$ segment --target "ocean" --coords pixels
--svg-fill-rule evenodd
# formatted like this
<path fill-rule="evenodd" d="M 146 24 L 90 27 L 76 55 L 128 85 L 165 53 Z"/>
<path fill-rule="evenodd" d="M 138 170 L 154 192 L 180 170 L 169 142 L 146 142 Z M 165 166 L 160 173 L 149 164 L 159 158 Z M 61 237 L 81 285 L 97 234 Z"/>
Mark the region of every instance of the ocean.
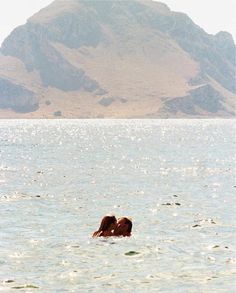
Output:
<path fill-rule="evenodd" d="M 44 293 L 67 292 L 126 292 L 137 293 L 154 292 L 181 293 L 236 292 L 236 224 L 235 220 L 236 208 L 235 200 L 236 188 L 236 127 L 235 120 L 183 120 L 0 120 L 0 292 L 40 292 Z M 131 217 L 133 222 L 132 238 L 102 238 L 94 239 L 90 236 L 99 226 L 102 217 L 107 214 Z"/>

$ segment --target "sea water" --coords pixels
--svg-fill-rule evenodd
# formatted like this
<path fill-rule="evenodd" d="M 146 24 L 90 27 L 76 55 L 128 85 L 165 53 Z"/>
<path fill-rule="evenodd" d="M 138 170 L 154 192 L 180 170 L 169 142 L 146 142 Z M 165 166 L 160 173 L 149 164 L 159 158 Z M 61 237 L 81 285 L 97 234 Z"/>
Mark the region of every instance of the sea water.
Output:
<path fill-rule="evenodd" d="M 13 292 L 17 291 L 50 293 L 61 292 L 130 292 L 134 293 L 157 292 L 178 293 L 193 292 L 236 292 L 236 248 L 235 217 L 236 211 L 235 196 L 236 192 L 235 171 L 236 151 L 235 120 L 0 120 L 0 292 Z M 92 239 L 91 235 L 99 226 L 101 218 L 107 214 L 131 217 L 133 222 L 132 238 Z"/>

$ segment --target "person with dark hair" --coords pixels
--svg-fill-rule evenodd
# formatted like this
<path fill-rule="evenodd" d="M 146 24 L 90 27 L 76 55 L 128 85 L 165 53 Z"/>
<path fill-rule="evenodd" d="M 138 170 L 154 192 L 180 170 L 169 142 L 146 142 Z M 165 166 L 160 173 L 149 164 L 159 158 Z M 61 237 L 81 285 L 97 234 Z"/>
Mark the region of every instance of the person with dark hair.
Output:
<path fill-rule="evenodd" d="M 132 226 L 132 221 L 129 219 L 125 217 L 121 217 L 123 218 L 119 218 L 116 224 L 116 226 L 114 230 L 113 236 L 121 237 L 120 236 L 126 237 L 130 237 L 131 236 Z"/>
<path fill-rule="evenodd" d="M 105 216 L 102 220 L 99 228 L 98 231 L 97 231 L 93 233 L 93 237 L 108 237 L 113 236 L 114 230 L 116 226 L 117 220 L 115 216 Z"/>

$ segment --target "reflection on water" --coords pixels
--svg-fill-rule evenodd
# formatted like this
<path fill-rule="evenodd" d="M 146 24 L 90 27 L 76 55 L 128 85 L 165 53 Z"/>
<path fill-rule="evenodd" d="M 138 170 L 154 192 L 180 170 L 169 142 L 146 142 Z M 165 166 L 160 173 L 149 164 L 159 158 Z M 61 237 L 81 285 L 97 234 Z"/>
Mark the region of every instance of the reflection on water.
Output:
<path fill-rule="evenodd" d="M 175 293 L 192 292 L 234 292 L 235 286 L 236 263 L 235 244 L 235 203 L 234 198 L 236 189 L 235 176 L 235 126 L 232 120 L 93 120 L 33 121 L 1 120 L 0 126 L 0 291 L 5 292 L 19 289 L 28 292 L 159 292 Z M 134 228 L 132 237 L 127 239 L 92 239 L 90 234 L 98 228 L 101 217 L 108 213 L 113 213 L 117 216 L 129 216 L 133 218 Z"/>

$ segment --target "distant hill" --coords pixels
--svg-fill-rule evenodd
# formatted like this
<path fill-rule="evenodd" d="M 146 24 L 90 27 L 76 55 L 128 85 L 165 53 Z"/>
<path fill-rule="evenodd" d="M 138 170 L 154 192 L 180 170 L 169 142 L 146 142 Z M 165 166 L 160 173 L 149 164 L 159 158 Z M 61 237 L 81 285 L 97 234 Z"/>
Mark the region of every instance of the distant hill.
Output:
<path fill-rule="evenodd" d="M 5 39 L 0 51 L 0 117 L 28 118 L 51 118 L 55 117 L 76 118 L 154 118 L 234 117 L 235 113 L 236 89 L 235 75 L 236 65 L 236 48 L 232 36 L 226 32 L 220 32 L 214 36 L 208 34 L 191 20 L 187 15 L 171 11 L 165 4 L 149 0 L 115 1 L 57 0 L 31 17 L 25 25 L 18 27 Z"/>

